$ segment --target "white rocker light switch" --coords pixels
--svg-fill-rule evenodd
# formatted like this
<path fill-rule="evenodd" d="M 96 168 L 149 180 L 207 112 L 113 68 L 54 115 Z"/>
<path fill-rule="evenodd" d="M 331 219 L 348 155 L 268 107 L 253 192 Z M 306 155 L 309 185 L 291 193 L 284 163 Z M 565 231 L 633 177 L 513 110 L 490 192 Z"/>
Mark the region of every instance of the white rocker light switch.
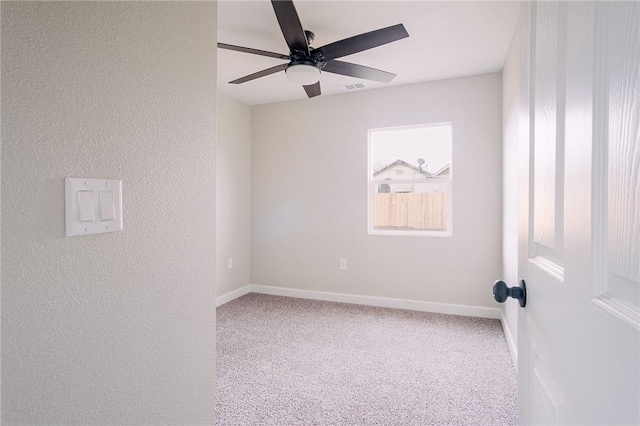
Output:
<path fill-rule="evenodd" d="M 78 222 L 90 222 L 94 221 L 95 217 L 94 212 L 93 195 L 94 191 L 88 190 L 82 190 L 77 192 L 78 204 Z"/>
<path fill-rule="evenodd" d="M 111 221 L 115 220 L 114 197 L 114 191 L 100 191 L 100 221 Z"/>
<path fill-rule="evenodd" d="M 76 236 L 119 231 L 123 230 L 122 199 L 122 180 L 108 179 L 65 178 L 65 187 L 66 229 L 66 236 Z"/>

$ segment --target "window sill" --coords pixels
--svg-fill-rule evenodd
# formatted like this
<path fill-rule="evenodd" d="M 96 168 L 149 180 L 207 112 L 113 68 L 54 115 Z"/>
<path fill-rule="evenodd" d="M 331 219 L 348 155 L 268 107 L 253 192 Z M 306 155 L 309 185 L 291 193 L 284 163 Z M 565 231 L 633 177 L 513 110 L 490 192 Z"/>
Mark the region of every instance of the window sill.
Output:
<path fill-rule="evenodd" d="M 452 230 L 440 231 L 430 231 L 408 230 L 390 230 L 368 229 L 368 235 L 389 236 L 410 236 L 433 237 L 452 237 Z"/>

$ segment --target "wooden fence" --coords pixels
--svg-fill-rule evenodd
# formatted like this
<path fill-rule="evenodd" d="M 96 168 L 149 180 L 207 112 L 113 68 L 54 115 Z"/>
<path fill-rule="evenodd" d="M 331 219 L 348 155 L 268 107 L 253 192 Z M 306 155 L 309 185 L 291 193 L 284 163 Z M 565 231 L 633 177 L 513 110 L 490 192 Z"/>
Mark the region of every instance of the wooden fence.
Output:
<path fill-rule="evenodd" d="M 446 192 L 432 192 L 430 193 L 375 193 L 374 204 L 374 228 L 381 229 L 439 230 L 446 230 L 447 220 L 446 216 L 447 208 Z"/>

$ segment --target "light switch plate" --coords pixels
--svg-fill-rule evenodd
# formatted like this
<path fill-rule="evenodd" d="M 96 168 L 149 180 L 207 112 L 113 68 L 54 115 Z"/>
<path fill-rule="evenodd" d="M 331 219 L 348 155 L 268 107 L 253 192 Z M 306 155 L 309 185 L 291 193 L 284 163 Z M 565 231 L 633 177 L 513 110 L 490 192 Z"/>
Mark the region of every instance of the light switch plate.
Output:
<path fill-rule="evenodd" d="M 121 231 L 123 227 L 122 202 L 122 181 L 111 179 L 65 178 L 66 236 L 76 236 Z"/>

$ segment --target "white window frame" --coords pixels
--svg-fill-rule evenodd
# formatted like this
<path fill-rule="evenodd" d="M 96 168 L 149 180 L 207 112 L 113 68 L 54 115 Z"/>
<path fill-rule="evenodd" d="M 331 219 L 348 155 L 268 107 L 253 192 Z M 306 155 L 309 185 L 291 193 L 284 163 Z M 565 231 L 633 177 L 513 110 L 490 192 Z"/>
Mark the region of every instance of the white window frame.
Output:
<path fill-rule="evenodd" d="M 368 184 L 367 199 L 368 227 L 368 235 L 405 236 L 448 237 L 453 236 L 453 211 L 452 207 L 453 203 L 452 188 L 453 166 L 453 122 L 438 122 L 425 124 L 377 128 L 368 129 L 368 138 L 367 142 L 368 146 L 368 171 L 367 180 Z M 400 130 L 414 128 L 437 127 L 435 126 L 449 126 L 451 130 L 451 136 L 452 140 L 451 147 L 452 152 L 450 165 L 449 178 L 431 178 L 425 183 L 425 179 L 381 180 L 373 180 L 373 154 L 371 138 L 371 134 L 375 132 Z M 380 184 L 423 184 L 428 182 L 445 184 L 445 190 L 447 194 L 447 201 L 446 230 L 442 231 L 432 230 L 383 230 L 374 228 L 374 220 L 373 216 L 374 212 L 373 206 L 375 194 Z"/>

